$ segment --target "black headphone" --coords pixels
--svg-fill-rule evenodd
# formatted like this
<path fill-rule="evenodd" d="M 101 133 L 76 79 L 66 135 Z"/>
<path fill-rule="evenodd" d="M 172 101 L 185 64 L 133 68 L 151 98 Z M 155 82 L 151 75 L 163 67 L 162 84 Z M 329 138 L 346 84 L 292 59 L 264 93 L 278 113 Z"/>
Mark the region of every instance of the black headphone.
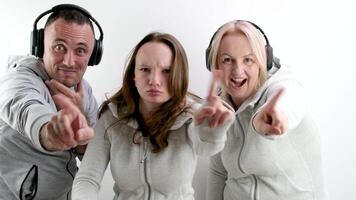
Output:
<path fill-rule="evenodd" d="M 260 27 L 253 23 L 249 21 L 243 20 L 234 20 L 232 22 L 237 23 L 241 21 L 247 22 L 253 26 L 260 31 L 265 39 L 266 43 L 265 48 L 266 46 L 267 62 L 267 70 L 269 70 L 272 68 L 273 64 L 273 49 L 271 45 L 270 46 L 269 41 L 263 30 Z M 206 50 L 206 66 L 209 71 L 211 71 L 211 67 L 209 59 L 209 55 L 211 51 L 212 46 L 211 46 L 216 35 L 222 27 L 224 27 L 226 24 L 231 23 L 231 22 L 228 22 L 217 29 L 217 30 L 213 35 L 213 36 L 210 41 L 209 44 L 208 48 Z"/>
<path fill-rule="evenodd" d="M 99 30 L 100 34 L 100 35 L 99 39 L 95 39 L 94 44 L 93 52 L 92 53 L 89 60 L 88 65 L 91 66 L 99 64 L 102 56 L 103 48 L 103 32 L 101 27 L 98 22 L 94 19 L 88 11 L 81 7 L 76 5 L 70 4 L 61 4 L 56 6 L 55 6 L 51 9 L 44 12 L 36 18 L 31 35 L 31 55 L 41 58 L 43 57 L 44 49 L 44 29 L 42 28 L 38 30 L 37 29 L 37 24 L 40 19 L 47 14 L 66 9 L 71 9 L 79 11 L 82 14 L 88 18 L 95 23 Z"/>

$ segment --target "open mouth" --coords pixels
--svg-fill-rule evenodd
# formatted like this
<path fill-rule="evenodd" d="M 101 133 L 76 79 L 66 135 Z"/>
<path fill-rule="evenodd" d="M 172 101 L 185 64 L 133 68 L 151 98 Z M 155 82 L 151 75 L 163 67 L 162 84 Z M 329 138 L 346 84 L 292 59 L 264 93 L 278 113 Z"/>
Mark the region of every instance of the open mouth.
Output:
<path fill-rule="evenodd" d="M 242 87 L 247 81 L 247 79 L 245 78 L 236 78 L 238 79 L 231 78 L 230 80 L 232 84 L 233 87 Z"/>

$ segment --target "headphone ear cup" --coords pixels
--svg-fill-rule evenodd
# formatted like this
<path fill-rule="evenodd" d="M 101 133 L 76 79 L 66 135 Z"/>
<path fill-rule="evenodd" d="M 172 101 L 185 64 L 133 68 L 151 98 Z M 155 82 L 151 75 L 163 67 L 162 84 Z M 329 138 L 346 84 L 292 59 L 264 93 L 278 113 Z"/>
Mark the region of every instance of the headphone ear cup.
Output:
<path fill-rule="evenodd" d="M 44 29 L 40 29 L 38 32 L 38 52 L 37 56 L 40 58 L 43 58 L 44 50 Z"/>
<path fill-rule="evenodd" d="M 102 42 L 99 40 L 95 40 L 93 51 L 90 57 L 88 64 L 90 66 L 96 65 L 100 63 L 102 55 Z"/>
<path fill-rule="evenodd" d="M 37 30 L 33 30 L 31 33 L 30 40 L 30 49 L 31 55 L 32 55 L 36 56 L 37 42 L 38 38 L 37 40 Z"/>
<path fill-rule="evenodd" d="M 266 49 L 267 61 L 267 71 L 271 69 L 273 65 L 273 50 L 272 46 L 268 45 L 266 45 Z"/>
<path fill-rule="evenodd" d="M 37 57 L 42 58 L 43 57 L 44 47 L 44 30 L 42 29 L 38 29 L 40 30 L 33 30 L 31 34 L 31 55 L 33 55 Z"/>
<path fill-rule="evenodd" d="M 209 71 L 211 71 L 211 67 L 210 63 L 209 56 L 211 49 L 210 45 L 206 50 L 205 54 L 206 62 L 206 66 Z"/>

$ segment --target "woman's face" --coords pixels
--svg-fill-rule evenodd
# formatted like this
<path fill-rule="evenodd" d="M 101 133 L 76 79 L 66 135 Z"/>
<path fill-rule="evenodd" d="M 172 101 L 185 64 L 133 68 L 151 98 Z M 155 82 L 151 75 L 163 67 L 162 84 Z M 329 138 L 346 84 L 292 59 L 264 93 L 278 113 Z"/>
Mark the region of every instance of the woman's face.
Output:
<path fill-rule="evenodd" d="M 171 51 L 169 47 L 163 43 L 159 42 L 148 42 L 141 47 L 138 51 L 135 60 L 136 65 L 135 68 L 134 77 L 135 85 L 137 89 L 140 96 L 140 100 L 141 106 L 143 106 L 145 110 L 152 111 L 159 107 L 160 105 L 169 100 L 171 96 L 168 91 L 168 85 L 170 70 L 172 62 L 173 56 Z"/>
<path fill-rule="evenodd" d="M 251 47 L 247 38 L 243 33 L 237 32 L 226 34 L 223 38 L 222 38 L 217 57 L 217 63 L 218 69 L 223 70 L 223 75 L 222 84 L 226 92 L 231 96 L 232 100 L 236 107 L 238 107 L 248 98 L 255 93 L 257 87 L 260 68 L 255 56 L 252 51 Z"/>

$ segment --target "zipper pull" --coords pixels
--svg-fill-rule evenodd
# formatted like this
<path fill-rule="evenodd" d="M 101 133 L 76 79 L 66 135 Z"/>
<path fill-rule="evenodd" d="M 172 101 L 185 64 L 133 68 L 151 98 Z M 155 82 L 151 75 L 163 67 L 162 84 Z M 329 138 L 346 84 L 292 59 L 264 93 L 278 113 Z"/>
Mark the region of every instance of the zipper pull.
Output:
<path fill-rule="evenodd" d="M 140 162 L 140 163 L 144 163 L 147 157 L 148 151 L 147 153 L 148 149 L 148 144 L 147 139 L 148 138 L 144 137 L 144 155 L 141 161 Z"/>

